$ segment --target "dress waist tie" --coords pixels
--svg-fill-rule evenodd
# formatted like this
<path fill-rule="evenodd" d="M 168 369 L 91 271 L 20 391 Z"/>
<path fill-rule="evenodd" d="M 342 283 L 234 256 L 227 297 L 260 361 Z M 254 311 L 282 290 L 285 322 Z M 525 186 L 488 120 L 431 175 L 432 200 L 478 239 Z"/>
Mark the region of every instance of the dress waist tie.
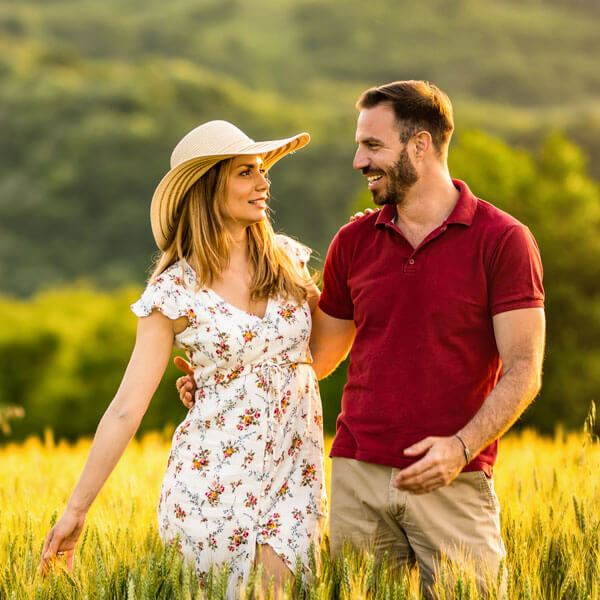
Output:
<path fill-rule="evenodd" d="M 285 377 L 285 371 L 289 369 L 295 369 L 298 365 L 311 363 L 304 361 L 279 363 L 266 360 L 255 364 L 253 370 L 257 371 L 267 396 L 267 431 L 272 444 L 272 452 L 273 462 L 278 457 L 283 448 L 283 436 L 280 436 L 280 443 L 278 447 L 275 447 L 274 442 L 277 438 L 275 434 L 277 428 L 280 424 L 283 413 L 283 395 L 282 391 Z"/>

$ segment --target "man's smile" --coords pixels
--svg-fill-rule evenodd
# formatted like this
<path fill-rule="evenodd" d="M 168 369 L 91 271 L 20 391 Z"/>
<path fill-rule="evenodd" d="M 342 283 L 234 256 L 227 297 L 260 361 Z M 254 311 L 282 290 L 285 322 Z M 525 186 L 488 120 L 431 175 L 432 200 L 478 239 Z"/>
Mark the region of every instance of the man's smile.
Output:
<path fill-rule="evenodd" d="M 380 180 L 384 177 L 384 173 L 372 173 L 367 172 L 362 174 L 367 178 L 368 184 L 368 188 L 371 189 L 375 187 Z"/>

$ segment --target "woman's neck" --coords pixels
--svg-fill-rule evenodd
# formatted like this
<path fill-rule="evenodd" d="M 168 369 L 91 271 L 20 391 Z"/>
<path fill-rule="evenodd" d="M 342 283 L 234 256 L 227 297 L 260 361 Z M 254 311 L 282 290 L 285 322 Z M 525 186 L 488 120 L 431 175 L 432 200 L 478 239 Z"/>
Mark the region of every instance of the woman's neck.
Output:
<path fill-rule="evenodd" d="M 246 260 L 248 253 L 248 234 L 247 227 L 242 228 L 229 229 L 228 227 L 229 241 L 229 249 L 230 261 Z"/>

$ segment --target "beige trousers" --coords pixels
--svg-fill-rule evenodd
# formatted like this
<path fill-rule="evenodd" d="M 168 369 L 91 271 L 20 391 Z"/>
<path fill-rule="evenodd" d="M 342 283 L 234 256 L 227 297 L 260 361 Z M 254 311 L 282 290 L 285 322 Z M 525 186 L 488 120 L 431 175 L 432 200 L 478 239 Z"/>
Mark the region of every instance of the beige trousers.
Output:
<path fill-rule="evenodd" d="M 488 582 L 496 582 L 501 562 L 506 556 L 500 530 L 499 505 L 491 480 L 481 471 L 461 473 L 450 485 L 430 493 L 418 495 L 399 490 L 392 486 L 392 482 L 399 469 L 345 458 L 334 457 L 332 461 L 330 532 L 332 552 L 338 555 L 346 539 L 352 546 L 373 551 L 377 558 L 388 552 L 391 567 L 418 566 L 424 592 L 435 598 L 434 585 L 442 558 L 451 564 L 446 580 L 452 580 L 452 565 L 465 569 L 473 575 L 480 591 L 485 591 Z M 503 583 L 498 597 L 502 599 Z"/>

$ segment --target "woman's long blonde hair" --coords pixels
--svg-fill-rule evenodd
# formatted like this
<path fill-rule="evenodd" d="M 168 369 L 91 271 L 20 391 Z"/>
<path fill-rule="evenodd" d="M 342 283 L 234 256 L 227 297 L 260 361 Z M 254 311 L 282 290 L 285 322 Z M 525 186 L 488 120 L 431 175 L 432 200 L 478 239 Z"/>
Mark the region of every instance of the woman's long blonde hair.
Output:
<path fill-rule="evenodd" d="M 223 209 L 232 159 L 228 159 L 219 162 L 202 176 L 186 193 L 173 237 L 167 249 L 158 257 L 150 279 L 153 280 L 178 260 L 185 261 L 196 269 L 199 287 L 210 286 L 212 281 L 219 279 L 230 258 L 229 235 L 223 222 Z M 247 227 L 249 257 L 254 269 L 251 285 L 251 300 L 279 295 L 302 302 L 308 297 L 308 289 L 313 280 L 304 275 L 299 265 L 277 244 L 270 220 L 266 218 Z"/>

